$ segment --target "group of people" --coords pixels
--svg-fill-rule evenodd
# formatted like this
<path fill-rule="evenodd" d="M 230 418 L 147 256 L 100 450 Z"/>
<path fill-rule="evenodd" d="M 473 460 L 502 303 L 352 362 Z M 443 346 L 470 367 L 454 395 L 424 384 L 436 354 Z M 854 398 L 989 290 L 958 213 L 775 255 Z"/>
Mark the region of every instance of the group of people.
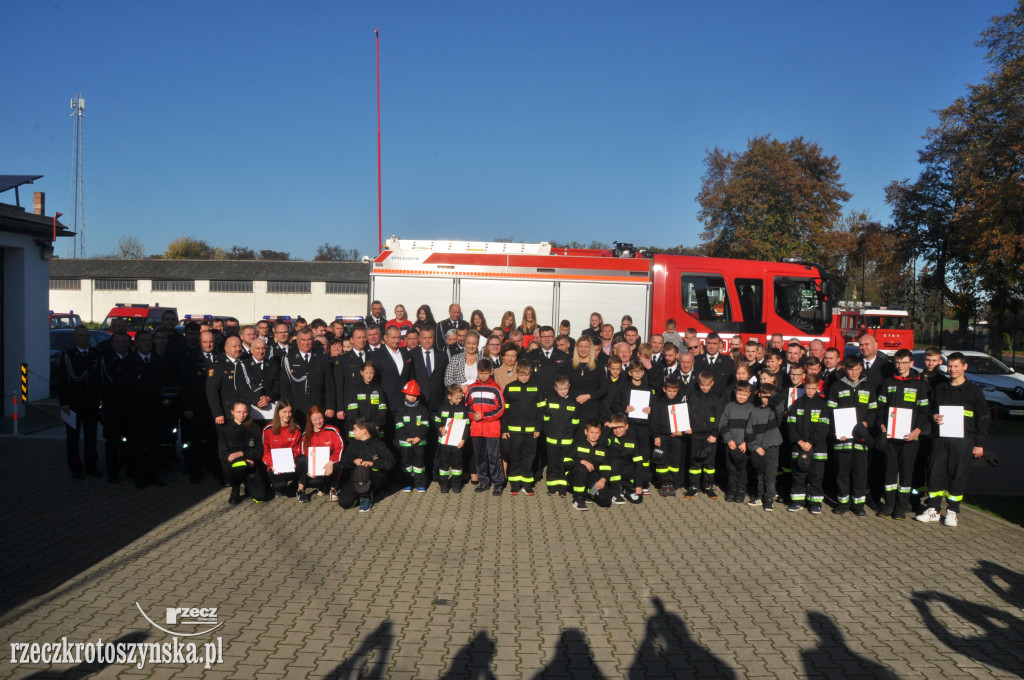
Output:
<path fill-rule="evenodd" d="M 923 373 L 914 370 L 909 350 L 886 357 L 870 334 L 860 338 L 860 356 L 842 358 L 839 350 L 814 339 L 808 346 L 775 334 L 766 343 L 678 329 L 672 319 L 644 342 L 628 316 L 615 328 L 597 313 L 575 338 L 567 320 L 555 328 L 538 323 L 535 309 L 526 307 L 518 324 L 510 311 L 493 330 L 479 309 L 465 317 L 456 303 L 439 322 L 424 304 L 410 320 L 401 304 L 390 321 L 376 300 L 364 322 L 352 326 L 320 320 L 240 325 L 234 318 L 187 322 L 179 335 L 176 314 L 168 311 L 157 329 L 129 334 L 115 326 L 110 340 L 91 350 L 86 328 L 75 329 L 75 347 L 61 355 L 58 378 L 60 404 L 68 418 L 68 461 L 73 476 L 97 475 L 96 420 L 103 415 L 107 478 L 116 483 L 123 468 L 139 487 L 158 483 L 174 458 L 179 429 L 187 474 L 197 484 L 207 473 L 230 488 L 232 505 L 246 496 L 259 503 L 282 494 L 307 504 L 314 494 L 365 512 L 388 486 L 422 494 L 434 482 L 441 493 L 461 493 L 467 482 L 479 493 L 533 496 L 542 483 L 548 495 L 570 496 L 574 509 L 640 502 L 654 490 L 663 497 L 704 495 L 771 511 L 781 499 L 789 511 L 821 514 L 826 490 L 836 494 L 835 514 L 874 512 L 901 520 L 914 510 L 918 520 L 955 526 L 971 460 L 982 456 L 990 414 L 980 389 L 966 379 L 964 355 L 952 354 L 943 373 L 941 352 L 928 349 Z M 85 435 L 84 464 L 78 453 L 80 433 Z"/>

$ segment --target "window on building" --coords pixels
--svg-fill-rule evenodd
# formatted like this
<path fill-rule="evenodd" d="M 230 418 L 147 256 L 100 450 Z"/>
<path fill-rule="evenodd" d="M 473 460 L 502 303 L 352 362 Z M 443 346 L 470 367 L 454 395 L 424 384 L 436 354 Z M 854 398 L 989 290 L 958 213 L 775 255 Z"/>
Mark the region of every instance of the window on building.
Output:
<path fill-rule="evenodd" d="M 267 281 L 267 293 L 288 293 L 297 294 L 305 293 L 307 294 L 311 292 L 311 284 L 307 281 Z"/>
<path fill-rule="evenodd" d="M 253 292 L 253 285 L 252 281 L 216 280 L 210 280 L 209 285 L 210 292 L 222 292 L 245 293 L 249 293 Z"/>
<path fill-rule="evenodd" d="M 368 293 L 368 284 L 364 283 L 332 282 L 326 282 L 326 293 L 331 294 L 362 294 L 364 295 Z"/>
<path fill-rule="evenodd" d="M 133 291 L 138 290 L 138 283 L 137 279 L 95 279 L 94 284 L 95 290 L 102 290 L 115 291 L 124 290 Z"/>
<path fill-rule="evenodd" d="M 81 290 L 81 279 L 50 279 L 49 288 L 51 290 Z"/>
<path fill-rule="evenodd" d="M 188 291 L 190 292 L 195 290 L 195 280 L 154 280 L 152 282 L 152 291 Z"/>

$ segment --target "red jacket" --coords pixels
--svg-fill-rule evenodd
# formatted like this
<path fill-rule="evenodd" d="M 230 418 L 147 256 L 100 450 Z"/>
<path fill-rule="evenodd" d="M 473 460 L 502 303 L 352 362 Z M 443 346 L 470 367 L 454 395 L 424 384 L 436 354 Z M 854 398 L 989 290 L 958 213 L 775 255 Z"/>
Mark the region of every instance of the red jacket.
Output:
<path fill-rule="evenodd" d="M 338 462 L 344 446 L 343 441 L 339 432 L 333 425 L 325 425 L 320 431 L 311 433 L 310 439 L 308 443 L 303 442 L 302 449 L 304 455 L 308 455 L 308 449 L 314 447 L 330 447 L 330 460 L 333 462 Z"/>
<path fill-rule="evenodd" d="M 264 450 L 263 459 L 264 463 L 268 469 L 272 469 L 272 459 L 271 450 L 277 448 L 292 448 L 293 458 L 302 454 L 301 447 L 302 432 L 297 428 L 291 431 L 283 429 L 277 434 L 273 434 L 273 424 L 268 424 L 263 431 L 263 440 Z"/>
<path fill-rule="evenodd" d="M 466 406 L 470 413 L 472 437 L 499 438 L 501 434 L 501 418 L 504 412 L 504 402 L 501 390 L 493 379 L 489 379 L 485 384 L 478 380 L 468 387 L 465 400 Z M 474 413 L 481 413 L 484 417 L 478 421 L 474 419 Z"/>

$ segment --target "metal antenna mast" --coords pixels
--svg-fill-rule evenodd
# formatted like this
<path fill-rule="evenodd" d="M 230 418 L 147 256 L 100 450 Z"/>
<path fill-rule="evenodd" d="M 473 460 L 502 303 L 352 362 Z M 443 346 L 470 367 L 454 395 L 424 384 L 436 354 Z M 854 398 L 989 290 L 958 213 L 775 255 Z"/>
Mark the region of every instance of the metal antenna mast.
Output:
<path fill-rule="evenodd" d="M 85 102 L 80 92 L 72 98 L 70 104 L 74 133 L 71 181 L 69 205 L 70 210 L 68 227 L 75 232 L 75 237 L 67 242 L 70 251 L 67 256 L 74 258 L 85 258 L 84 223 L 83 138 L 83 123 Z"/>

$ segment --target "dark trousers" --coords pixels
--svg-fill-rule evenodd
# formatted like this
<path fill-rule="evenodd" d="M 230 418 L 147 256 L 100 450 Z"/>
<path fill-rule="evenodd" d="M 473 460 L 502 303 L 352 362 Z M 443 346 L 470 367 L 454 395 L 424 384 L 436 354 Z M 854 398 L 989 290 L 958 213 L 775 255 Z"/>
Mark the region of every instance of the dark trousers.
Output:
<path fill-rule="evenodd" d="M 413 446 L 399 446 L 399 451 L 401 459 L 401 466 L 407 476 L 405 481 L 410 482 L 417 487 L 426 487 L 427 479 L 425 464 L 425 445 L 415 445 Z"/>
<path fill-rule="evenodd" d="M 746 453 L 738 449 L 728 449 L 726 462 L 728 491 L 732 494 L 743 496 L 747 495 L 747 484 L 748 477 L 747 473 L 748 457 Z"/>
<path fill-rule="evenodd" d="M 309 476 L 308 471 L 302 478 L 305 489 L 314 489 L 326 493 L 330 490 L 337 490 L 340 484 L 340 480 L 343 469 L 340 462 L 334 462 L 331 473 L 327 475 L 315 476 Z"/>
<path fill-rule="evenodd" d="M 928 506 L 940 511 L 943 495 L 947 500 L 947 509 L 959 513 L 971 465 L 974 459 L 972 452 L 973 446 L 971 441 L 963 439 L 935 438 L 929 468 L 928 484 L 929 494 Z"/>
<path fill-rule="evenodd" d="M 537 450 L 537 440 L 532 433 L 510 433 L 508 441 L 508 480 L 513 490 L 518 490 L 524 486 L 532 487 L 534 483 L 534 468 Z"/>
<path fill-rule="evenodd" d="M 609 471 L 603 471 L 596 467 L 593 471 L 588 471 L 585 466 L 576 461 L 569 471 L 569 483 L 572 488 L 573 496 L 577 498 L 585 498 L 589 491 L 600 479 L 604 478 L 606 482 L 604 486 L 593 499 L 601 506 L 610 506 L 612 494 L 618 491 L 617 487 L 613 490 L 613 485 L 609 478 Z"/>
<path fill-rule="evenodd" d="M 356 506 L 361 498 L 366 497 L 372 498 L 373 493 L 385 489 L 387 485 L 387 476 L 382 472 L 374 470 L 370 472 L 370 491 L 364 494 L 357 494 L 351 477 L 339 488 L 338 493 L 339 498 L 338 503 L 341 508 L 351 508 Z"/>
<path fill-rule="evenodd" d="M 148 483 L 157 480 L 161 452 L 160 445 L 162 435 L 161 416 L 160 411 L 147 411 L 134 418 L 132 433 L 129 438 L 129 463 L 128 467 L 129 475 L 138 483 Z"/>
<path fill-rule="evenodd" d="M 661 437 L 661 448 L 664 452 L 664 461 L 656 469 L 659 486 L 681 486 L 685 451 L 688 439 L 686 435 L 679 437 L 666 436 Z"/>
<path fill-rule="evenodd" d="M 295 472 L 285 473 L 269 472 L 269 478 L 270 486 L 277 492 L 287 496 L 294 495 L 295 489 L 299 480 L 305 479 L 307 472 L 308 458 L 303 455 L 295 456 Z"/>
<path fill-rule="evenodd" d="M 112 481 L 116 481 L 120 473 L 120 468 L 128 463 L 129 453 L 129 431 L 127 418 L 123 413 L 123 407 L 109 406 L 104 409 L 103 420 L 103 430 L 105 446 L 105 464 L 108 477 Z"/>
<path fill-rule="evenodd" d="M 807 458 L 805 462 L 794 460 L 791 466 L 792 478 L 790 493 L 791 502 L 799 503 L 808 500 L 812 503 L 818 504 L 822 503 L 824 498 L 823 483 L 827 454 L 823 452 L 816 453 L 812 452 L 806 452 Z M 795 451 L 793 457 L 804 455 L 804 451 Z"/>
<path fill-rule="evenodd" d="M 919 440 L 909 441 L 898 439 L 886 439 L 884 482 L 885 502 L 890 509 L 898 506 L 905 510 L 909 509 L 910 495 L 912 488 L 912 482 L 920 445 Z"/>
<path fill-rule="evenodd" d="M 750 453 L 750 460 L 757 476 L 757 497 L 761 498 L 763 502 L 773 501 L 776 493 L 776 479 L 779 456 L 779 448 L 774 446 L 764 448 L 764 455 L 759 455 L 755 450 Z"/>
<path fill-rule="evenodd" d="M 715 465 L 715 459 L 717 444 L 711 444 L 706 441 L 708 434 L 694 435 L 695 441 L 691 443 L 690 458 L 688 464 L 688 485 L 692 488 L 710 488 L 714 487 Z"/>
<path fill-rule="evenodd" d="M 232 462 L 225 462 L 227 481 L 235 493 L 240 492 L 240 487 L 244 482 L 247 494 L 254 500 L 261 501 L 266 499 L 268 486 L 266 476 L 266 471 L 261 461 L 251 461 L 250 465 L 244 459 L 237 459 Z"/>
<path fill-rule="evenodd" d="M 72 429 L 65 424 L 67 457 L 70 471 L 75 475 L 80 475 L 84 472 L 96 473 L 98 457 L 97 450 L 97 427 L 98 423 L 97 416 L 84 414 L 76 411 L 76 428 Z M 84 468 L 79 456 L 79 442 L 80 434 L 84 434 L 85 439 L 84 450 Z"/>
<path fill-rule="evenodd" d="M 837 474 L 836 479 L 838 504 L 843 505 L 849 504 L 851 500 L 855 504 L 862 504 L 866 502 L 868 475 L 868 451 L 864 449 L 837 449 L 835 453 Z M 852 483 L 852 500 L 851 498 L 851 481 Z"/>
<path fill-rule="evenodd" d="M 473 448 L 475 455 L 479 484 L 490 484 L 496 486 L 503 486 L 506 481 L 499 449 L 499 438 L 472 437 Z"/>
<path fill-rule="evenodd" d="M 463 449 L 470 448 L 464 445 L 462 450 L 454 446 L 438 445 L 436 456 L 441 488 L 452 488 L 460 491 L 464 482 L 463 471 Z"/>
<path fill-rule="evenodd" d="M 547 442 L 548 462 L 546 473 L 546 484 L 550 490 L 559 490 L 563 491 L 568 487 L 568 482 L 566 476 L 566 458 L 571 460 L 572 456 L 571 445 L 560 445 Z"/>

